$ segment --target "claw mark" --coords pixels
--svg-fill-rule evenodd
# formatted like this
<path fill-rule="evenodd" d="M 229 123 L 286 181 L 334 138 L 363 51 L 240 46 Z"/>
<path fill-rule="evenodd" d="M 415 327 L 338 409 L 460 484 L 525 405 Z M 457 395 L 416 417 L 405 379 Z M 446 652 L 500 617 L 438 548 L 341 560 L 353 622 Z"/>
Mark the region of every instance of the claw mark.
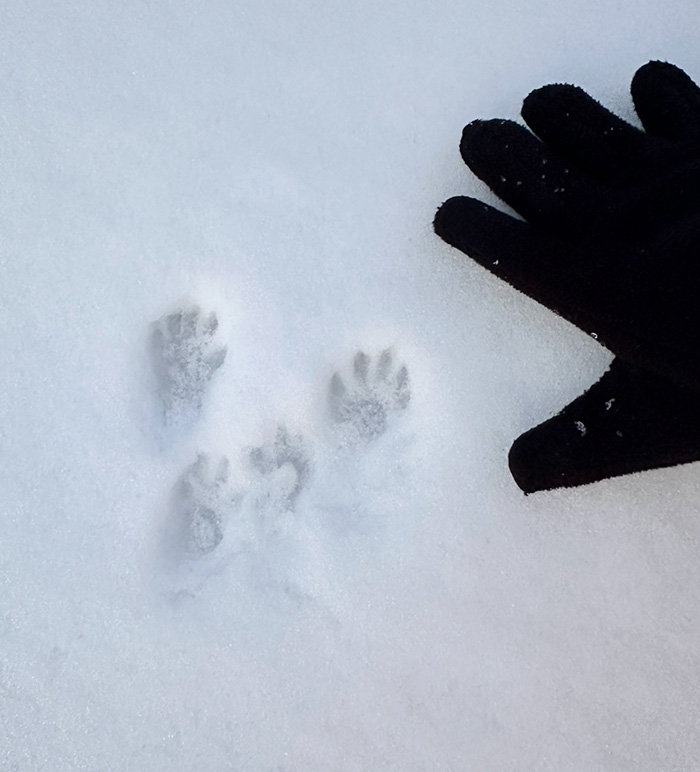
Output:
<path fill-rule="evenodd" d="M 361 351 L 355 355 L 352 366 L 353 380 L 349 388 L 338 371 L 333 375 L 330 382 L 328 398 L 330 414 L 336 424 L 349 426 L 366 442 L 383 434 L 387 427 L 390 415 L 404 410 L 410 402 L 410 385 L 407 367 L 402 364 L 397 367 L 390 349 L 385 349 L 379 356 L 372 372 L 370 356 Z"/>
<path fill-rule="evenodd" d="M 278 470 L 282 469 L 288 465 L 294 470 L 295 478 L 290 490 L 283 495 L 283 501 L 288 510 L 293 510 L 299 495 L 311 476 L 311 466 L 310 455 L 303 439 L 300 435 L 291 435 L 284 426 L 279 426 L 274 442 L 268 445 L 255 448 L 250 452 L 249 459 L 252 467 L 260 474 L 267 477 L 273 476 Z"/>
<path fill-rule="evenodd" d="M 198 411 L 201 407 L 205 391 L 213 375 L 224 363 L 227 352 L 226 346 L 214 346 L 214 337 L 218 329 L 218 319 L 215 312 L 205 316 L 199 307 L 192 306 L 167 315 L 153 324 L 151 339 L 151 354 L 154 368 L 158 381 L 166 422 L 170 422 L 179 416 Z"/>

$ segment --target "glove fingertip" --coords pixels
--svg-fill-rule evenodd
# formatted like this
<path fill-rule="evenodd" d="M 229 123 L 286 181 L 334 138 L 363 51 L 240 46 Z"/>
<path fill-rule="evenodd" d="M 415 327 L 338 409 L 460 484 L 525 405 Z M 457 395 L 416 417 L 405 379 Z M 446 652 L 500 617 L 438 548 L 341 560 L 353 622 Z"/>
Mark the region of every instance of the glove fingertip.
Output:
<path fill-rule="evenodd" d="M 493 261 L 507 255 L 511 258 L 520 254 L 523 248 L 528 228 L 526 224 L 474 198 L 460 196 L 451 198 L 444 202 L 435 215 L 433 226 L 435 231 L 442 239 L 499 275 L 503 266 L 495 269 Z"/>
<path fill-rule="evenodd" d="M 581 102 L 590 100 L 590 98 L 580 87 L 569 84 L 549 84 L 529 92 L 523 101 L 521 115 L 530 128 L 537 133 L 539 128 L 548 126 L 554 118 L 558 119 L 569 105 L 576 106 Z"/>
<path fill-rule="evenodd" d="M 698 126 L 700 119 L 700 89 L 684 70 L 671 63 L 655 60 L 644 64 L 634 75 L 631 86 L 631 92 L 637 113 L 646 131 L 651 134 L 672 139 L 697 139 L 700 134 Z"/>
<path fill-rule="evenodd" d="M 530 431 L 517 438 L 511 447 L 508 456 L 508 463 L 511 474 L 518 487 L 527 495 L 532 493 L 557 487 L 556 481 L 550 479 L 546 472 L 550 467 L 542 461 L 540 450 L 533 441 L 533 436 Z"/>
<path fill-rule="evenodd" d="M 459 248 L 463 241 L 473 219 L 474 208 L 480 206 L 486 208 L 484 204 L 468 197 L 458 196 L 447 200 L 438 208 L 433 221 L 433 226 L 435 233 L 452 246 Z"/>

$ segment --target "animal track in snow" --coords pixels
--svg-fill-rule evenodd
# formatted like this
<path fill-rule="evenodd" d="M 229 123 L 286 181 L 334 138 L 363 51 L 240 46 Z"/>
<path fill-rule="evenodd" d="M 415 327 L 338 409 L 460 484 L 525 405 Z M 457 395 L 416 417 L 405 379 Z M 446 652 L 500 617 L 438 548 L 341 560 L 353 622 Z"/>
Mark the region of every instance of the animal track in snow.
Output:
<path fill-rule="evenodd" d="M 151 352 L 154 369 L 156 373 L 166 424 L 196 414 L 201 407 L 205 391 L 213 375 L 224 363 L 227 351 L 226 346 L 216 345 L 215 337 L 218 327 L 218 319 L 215 311 L 206 316 L 198 306 L 194 305 L 164 316 L 152 325 Z"/>
<path fill-rule="evenodd" d="M 293 511 L 299 496 L 311 476 L 311 456 L 302 436 L 290 434 L 283 425 L 277 428 L 275 440 L 270 444 L 257 447 L 250 451 L 249 460 L 252 467 L 260 476 L 266 486 L 261 498 L 268 500 L 275 500 L 288 510 Z"/>
<path fill-rule="evenodd" d="M 292 515 L 298 497 L 310 478 L 311 472 L 310 455 L 301 436 L 291 434 L 283 427 L 279 427 L 274 442 L 252 449 L 247 456 L 254 475 L 248 486 L 231 484 L 231 465 L 228 458 L 223 456 L 216 458 L 204 453 L 199 454 L 196 461 L 183 472 L 174 489 L 171 528 L 178 550 L 189 558 L 197 559 L 214 552 L 225 538 L 228 544 L 227 552 L 255 551 L 258 540 L 264 540 L 270 535 L 290 526 L 284 515 Z"/>
<path fill-rule="evenodd" d="M 227 457 L 221 457 L 216 461 L 206 454 L 199 454 L 197 460 L 184 471 L 175 488 L 175 510 L 179 539 L 188 556 L 198 558 L 214 551 L 224 538 L 224 534 L 229 520 L 239 514 L 242 496 L 229 488 L 230 466 Z"/>
<path fill-rule="evenodd" d="M 359 351 L 353 359 L 352 374 L 347 383 L 337 371 L 331 378 L 328 395 L 328 404 L 331 417 L 339 428 L 349 429 L 356 438 L 368 442 L 382 435 L 386 430 L 391 416 L 401 412 L 408 406 L 410 399 L 410 385 L 407 367 L 403 364 L 396 363 L 390 350 L 386 349 L 380 353 L 374 364 L 366 353 Z"/>

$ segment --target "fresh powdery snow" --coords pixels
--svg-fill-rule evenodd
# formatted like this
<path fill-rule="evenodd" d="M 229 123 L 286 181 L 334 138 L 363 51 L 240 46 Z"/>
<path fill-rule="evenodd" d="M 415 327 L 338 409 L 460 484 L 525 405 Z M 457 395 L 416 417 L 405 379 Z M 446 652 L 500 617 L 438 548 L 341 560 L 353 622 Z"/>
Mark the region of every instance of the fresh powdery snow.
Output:
<path fill-rule="evenodd" d="M 461 772 L 697 770 L 700 762 L 700 469 L 696 464 L 524 497 L 507 472 L 507 448 L 522 431 L 546 419 L 597 379 L 612 357 L 590 338 L 478 268 L 431 233 L 434 211 L 451 194 L 493 197 L 463 166 L 457 149 L 463 124 L 476 117 L 517 117 L 522 97 L 545 82 L 575 82 L 633 121 L 629 84 L 635 69 L 650 59 L 669 59 L 700 79 L 700 5 L 694 0 L 479 2 L 140 0 L 50 2 L 6 0 L 0 26 L 0 588 L 0 769 L 9 772 Z"/>

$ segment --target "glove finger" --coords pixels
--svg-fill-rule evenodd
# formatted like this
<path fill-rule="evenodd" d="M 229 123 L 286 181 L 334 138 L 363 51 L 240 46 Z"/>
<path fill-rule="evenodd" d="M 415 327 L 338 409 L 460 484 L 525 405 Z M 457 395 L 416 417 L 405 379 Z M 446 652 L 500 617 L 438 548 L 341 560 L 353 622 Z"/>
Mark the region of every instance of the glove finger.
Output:
<path fill-rule="evenodd" d="M 604 183 L 627 185 L 649 176 L 659 167 L 658 142 L 609 111 L 580 88 L 572 85 L 556 84 L 534 90 L 524 100 L 521 112 L 524 120 L 536 135 L 565 161 Z"/>
<path fill-rule="evenodd" d="M 595 318 L 591 318 L 586 311 L 596 293 L 595 287 L 591 289 L 591 275 L 595 280 L 602 273 L 595 268 L 594 261 L 599 257 L 594 250 L 574 256 L 564 242 L 475 199 L 466 197 L 455 197 L 448 200 L 439 208 L 434 220 L 434 230 L 441 238 L 467 255 L 500 279 L 562 316 L 586 331 L 601 330 L 600 339 L 607 328 Z"/>
<path fill-rule="evenodd" d="M 478 200 L 467 197 L 453 197 L 444 202 L 438 210 L 434 219 L 434 231 L 446 242 L 464 252 L 498 276 L 507 280 L 508 265 L 520 262 L 536 251 L 541 237 L 528 223 L 516 219 Z"/>
<path fill-rule="evenodd" d="M 617 249 L 598 249 L 569 243 L 495 209 L 473 198 L 455 197 L 446 201 L 437 212 L 434 221 L 435 232 L 448 243 L 460 250 L 493 274 L 524 294 L 553 311 L 595 338 L 612 351 L 633 359 L 638 347 L 629 330 L 620 330 L 619 318 L 609 310 L 615 307 L 615 298 L 610 298 L 610 287 L 616 288 L 626 280 L 626 265 L 615 260 Z"/>
<path fill-rule="evenodd" d="M 617 358 L 601 379 L 584 394 L 551 419 L 525 433 L 514 442 L 509 454 L 509 465 L 516 483 L 526 494 L 541 490 L 582 485 L 616 476 L 700 460 L 700 402 L 695 391 L 684 389 L 654 374 L 634 367 Z"/>
<path fill-rule="evenodd" d="M 598 207 L 604 192 L 585 181 L 524 127 L 511 121 L 499 120 L 479 121 L 471 123 L 464 128 L 460 148 L 463 159 L 470 169 L 494 191 L 500 198 L 531 223 L 559 232 L 579 232 L 586 228 L 592 209 Z"/>
<path fill-rule="evenodd" d="M 639 69 L 632 80 L 631 91 L 637 113 L 646 131 L 653 136 L 671 139 L 696 141 L 700 140 L 700 89 L 684 71 L 672 64 L 658 61 L 650 61 Z"/>

